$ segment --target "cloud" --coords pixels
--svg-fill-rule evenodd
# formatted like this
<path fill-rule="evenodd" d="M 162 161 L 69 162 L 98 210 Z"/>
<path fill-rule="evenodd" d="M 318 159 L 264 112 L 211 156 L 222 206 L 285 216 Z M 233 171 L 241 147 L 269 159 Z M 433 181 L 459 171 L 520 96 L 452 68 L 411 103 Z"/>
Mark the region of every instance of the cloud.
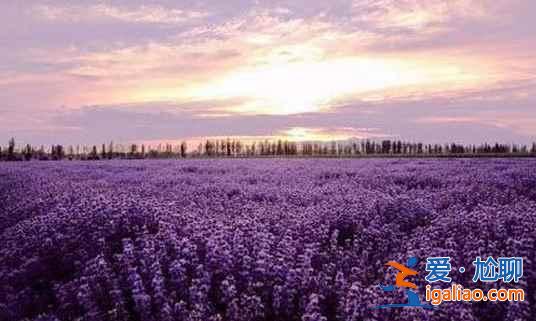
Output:
<path fill-rule="evenodd" d="M 261 137 L 288 134 L 323 137 L 334 135 L 338 137 L 367 134 L 447 140 L 449 127 L 452 137 L 472 139 L 471 126 L 490 137 L 526 140 L 533 136 L 536 63 L 532 13 L 536 7 L 532 1 L 346 0 L 320 1 L 309 0 L 256 2 L 238 0 L 220 1 L 155 1 L 150 5 L 134 0 L 127 2 L 48 1 L 36 5 L 26 2 L 0 2 L 0 64 L 0 102 L 5 110 L 0 134 L 32 137 L 36 140 L 52 141 L 66 132 L 69 139 L 107 140 L 106 135 L 127 140 L 229 135 Z M 363 128 L 377 128 L 377 132 L 361 132 Z"/>
<path fill-rule="evenodd" d="M 360 139 L 387 139 L 392 137 L 381 132 L 381 130 L 377 128 L 365 128 L 343 127 L 315 127 L 311 128 L 305 127 L 293 127 L 279 131 L 275 137 L 279 136 L 292 141 L 321 141 L 319 142 L 330 141 L 353 140 Z"/>
<path fill-rule="evenodd" d="M 39 17 L 51 21 L 65 21 L 69 22 L 92 21 L 97 21 L 105 19 L 109 19 L 133 23 L 166 24 L 181 24 L 190 21 L 206 18 L 210 13 L 188 10 L 184 10 L 173 8 L 167 8 L 155 5 L 143 5 L 132 7 L 125 6 L 121 7 L 102 3 L 87 6 L 75 5 L 53 6 L 55 5 L 37 5 L 32 8 L 32 12 Z"/>
<path fill-rule="evenodd" d="M 486 92 L 470 93 L 461 97 L 450 96 L 416 99 L 402 99 L 371 102 L 355 100 L 327 112 L 313 112 L 291 115 L 261 115 L 226 113 L 220 112 L 243 102 L 239 100 L 227 100 L 199 101 L 182 104 L 158 102 L 85 107 L 74 110 L 67 108 L 51 111 L 32 112 L 32 117 L 25 116 L 31 109 L 14 112 L 8 109 L 1 114 L 5 125 L 0 130 L 0 137 L 16 136 L 20 140 L 35 143 L 98 144 L 112 140 L 116 142 L 176 141 L 184 139 L 195 141 L 206 137 L 242 137 L 249 140 L 287 137 L 294 140 L 323 140 L 360 138 L 377 139 L 399 139 L 437 143 L 457 142 L 470 143 L 490 142 L 527 143 L 536 140 L 536 111 L 534 107 L 535 100 L 531 97 L 519 97 L 515 100 L 511 100 L 518 90 L 524 90 L 522 86 L 512 90 L 508 96 L 502 88 L 501 100 L 493 99 L 477 105 L 469 97 L 485 96 Z M 493 93 L 491 88 L 487 94 Z"/>
<path fill-rule="evenodd" d="M 476 112 L 471 116 L 434 116 L 417 118 L 414 122 L 418 124 L 439 125 L 443 125 L 464 124 L 478 126 L 486 126 L 510 130 L 515 133 L 531 137 L 536 137 L 536 114 L 529 114 L 517 112 L 512 113 L 506 112 L 480 113 Z"/>
<path fill-rule="evenodd" d="M 451 28 L 454 26 L 448 26 L 448 22 L 457 19 L 480 20 L 490 18 L 491 7 L 480 1 L 456 0 L 447 1 L 437 0 L 420 1 L 410 0 L 383 0 L 369 1 L 357 0 L 353 2 L 354 18 L 354 22 L 366 23 L 370 28 L 387 29 L 391 30 L 396 29 L 419 30 L 430 28 L 434 31 L 439 31 L 443 28 Z"/>

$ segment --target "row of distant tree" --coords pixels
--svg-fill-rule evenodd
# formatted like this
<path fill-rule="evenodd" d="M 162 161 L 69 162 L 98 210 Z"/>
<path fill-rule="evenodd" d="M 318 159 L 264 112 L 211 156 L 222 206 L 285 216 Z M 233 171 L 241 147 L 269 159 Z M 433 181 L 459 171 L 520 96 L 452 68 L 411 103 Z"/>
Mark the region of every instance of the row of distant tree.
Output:
<path fill-rule="evenodd" d="M 463 156 L 468 157 L 491 156 L 529 156 L 536 157 L 536 142 L 530 146 L 514 144 L 490 144 L 468 145 L 452 143 L 448 144 L 429 144 L 406 142 L 399 140 L 393 140 L 371 141 L 367 140 L 355 141 L 311 142 L 296 142 L 284 140 L 249 142 L 247 143 L 236 139 L 216 140 L 208 140 L 198 144 L 197 148 L 189 151 L 187 141 L 179 144 L 161 144 L 153 146 L 143 144 L 115 145 L 113 143 L 89 146 L 73 145 L 68 146 L 58 145 L 36 147 L 29 144 L 18 147 L 13 138 L 8 141 L 7 147 L 0 147 L 0 160 L 6 161 L 53 160 L 90 160 L 113 159 L 176 158 L 201 157 L 262 157 L 277 156 L 326 157 L 350 157 L 383 156 L 413 157 L 426 156 Z"/>

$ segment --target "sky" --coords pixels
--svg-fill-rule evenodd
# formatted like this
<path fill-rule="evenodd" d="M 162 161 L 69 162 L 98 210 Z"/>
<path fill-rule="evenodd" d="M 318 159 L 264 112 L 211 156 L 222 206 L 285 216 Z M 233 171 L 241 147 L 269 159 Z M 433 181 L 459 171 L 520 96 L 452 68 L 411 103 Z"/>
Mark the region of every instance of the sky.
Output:
<path fill-rule="evenodd" d="M 263 1 L 235 0 L 87 1 L 75 0 L 33 1 L 0 1 L 0 139 L 36 144 L 97 144 L 105 142 L 170 142 L 208 137 L 239 137 L 245 139 L 285 138 L 293 140 L 400 139 L 433 143 L 476 143 L 485 142 L 528 143 L 536 140 L 536 23 L 534 17 L 536 2 L 531 0 L 329 0 Z"/>

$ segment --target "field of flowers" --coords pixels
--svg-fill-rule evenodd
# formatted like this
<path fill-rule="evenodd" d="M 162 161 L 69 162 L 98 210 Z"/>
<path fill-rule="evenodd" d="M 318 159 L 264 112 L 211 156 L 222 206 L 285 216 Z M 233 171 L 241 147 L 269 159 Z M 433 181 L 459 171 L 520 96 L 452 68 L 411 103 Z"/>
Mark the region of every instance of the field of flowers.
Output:
<path fill-rule="evenodd" d="M 536 161 L 519 159 L 443 160 L 242 159 L 222 160 L 173 161 L 39 162 L 0 164 L 0 320 L 105 320 L 250 321 L 273 320 L 298 321 L 419 320 L 513 320 L 536 321 L 536 271 L 534 267 L 536 230 Z M 377 285 L 393 282 L 394 272 L 384 266 L 387 261 L 405 262 L 410 255 L 420 257 L 418 277 L 409 280 L 417 283 L 419 296 L 424 297 L 425 257 L 450 256 L 453 261 L 452 282 L 474 287 L 472 261 L 478 256 L 520 256 L 524 258 L 524 275 L 518 284 L 477 284 L 482 288 L 515 286 L 525 289 L 526 301 L 517 303 L 443 303 L 437 310 L 411 309 L 376 310 L 374 306 L 387 303 L 404 303 L 404 292 L 384 293 Z M 467 267 L 466 274 L 456 273 L 456 266 Z"/>

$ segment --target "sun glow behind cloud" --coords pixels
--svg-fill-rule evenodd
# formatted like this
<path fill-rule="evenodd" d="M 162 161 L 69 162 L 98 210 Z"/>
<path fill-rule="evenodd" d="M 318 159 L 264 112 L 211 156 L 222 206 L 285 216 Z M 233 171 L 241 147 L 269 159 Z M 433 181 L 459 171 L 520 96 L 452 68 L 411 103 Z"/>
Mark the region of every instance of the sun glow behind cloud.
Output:
<path fill-rule="evenodd" d="M 226 109 L 227 112 L 254 114 L 272 114 L 281 115 L 323 111 L 328 110 L 334 101 L 348 97 L 367 99 L 367 93 L 376 93 L 385 90 L 397 90 L 401 94 L 411 90 L 418 86 L 422 90 L 429 88 L 443 90 L 445 86 L 467 85 L 481 81 L 481 75 L 463 72 L 463 67 L 394 59 L 348 57 L 311 61 L 289 62 L 276 62 L 268 64 L 243 68 L 221 76 L 206 83 L 181 90 L 176 92 L 172 89 L 163 90 L 157 89 L 143 92 L 140 98 L 149 100 L 166 98 L 171 99 L 206 100 L 224 100 L 241 98 L 246 102 Z"/>
<path fill-rule="evenodd" d="M 315 128 L 293 127 L 280 132 L 279 138 L 297 142 L 306 141 L 325 142 L 341 140 L 360 139 L 386 137 L 386 135 L 377 132 L 377 129 L 373 128 L 351 128 L 347 127 L 327 128 Z"/>
<path fill-rule="evenodd" d="M 175 22 L 166 13 L 185 16 L 194 26 L 164 41 L 150 42 L 144 45 L 120 46 L 116 49 L 84 52 L 76 50 L 68 52 L 58 61 L 72 65 L 66 72 L 67 76 L 76 78 L 74 84 L 84 82 L 83 89 L 63 94 L 65 104 L 106 104 L 159 102 L 196 103 L 222 101 L 235 101 L 233 105 L 215 108 L 222 114 L 258 114 L 285 115 L 333 110 L 337 105 L 360 101 L 381 101 L 393 98 L 410 96 L 421 97 L 431 94 L 485 87 L 492 82 L 511 76 L 493 61 L 486 61 L 477 56 L 446 51 L 395 51 L 377 50 L 374 46 L 387 46 L 384 41 L 396 44 L 402 41 L 394 36 L 399 32 L 415 40 L 414 35 L 431 37 L 438 32 L 437 26 L 448 22 L 450 18 L 460 16 L 475 19 L 483 15 L 468 15 L 465 10 L 459 12 L 439 2 L 430 7 L 408 3 L 387 2 L 383 4 L 374 2 L 365 6 L 361 1 L 352 14 L 351 25 L 364 24 L 365 28 L 356 29 L 320 16 L 301 18 L 284 18 L 290 13 L 287 9 L 283 15 L 267 10 L 255 10 L 217 25 L 202 24 L 203 15 L 190 14 L 189 10 L 176 9 L 169 12 L 158 6 L 148 7 L 131 6 L 119 7 L 104 6 L 90 7 L 95 17 L 115 18 L 133 23 Z M 72 16 L 79 17 L 80 7 L 48 7 L 43 11 L 41 6 L 35 11 L 53 22 L 69 21 Z M 412 29 L 408 34 L 401 31 L 384 34 L 388 28 Z M 389 11 L 379 10 L 387 6 Z"/>
<path fill-rule="evenodd" d="M 283 141 L 302 142 L 312 142 L 323 143 L 346 140 L 369 139 L 391 137 L 380 132 L 378 128 L 364 128 L 342 127 L 291 127 L 279 131 L 275 131 L 269 135 L 241 135 L 235 136 L 231 135 L 223 136 L 201 136 L 185 137 L 181 140 L 172 139 L 133 141 L 129 143 L 134 143 L 138 142 L 146 145 L 150 147 L 167 144 L 177 145 L 186 140 L 190 149 L 195 150 L 199 147 L 199 144 L 203 145 L 208 140 L 216 141 L 239 140 L 247 144 L 251 144 L 265 141 L 269 141 L 273 142 L 279 140 Z"/>

